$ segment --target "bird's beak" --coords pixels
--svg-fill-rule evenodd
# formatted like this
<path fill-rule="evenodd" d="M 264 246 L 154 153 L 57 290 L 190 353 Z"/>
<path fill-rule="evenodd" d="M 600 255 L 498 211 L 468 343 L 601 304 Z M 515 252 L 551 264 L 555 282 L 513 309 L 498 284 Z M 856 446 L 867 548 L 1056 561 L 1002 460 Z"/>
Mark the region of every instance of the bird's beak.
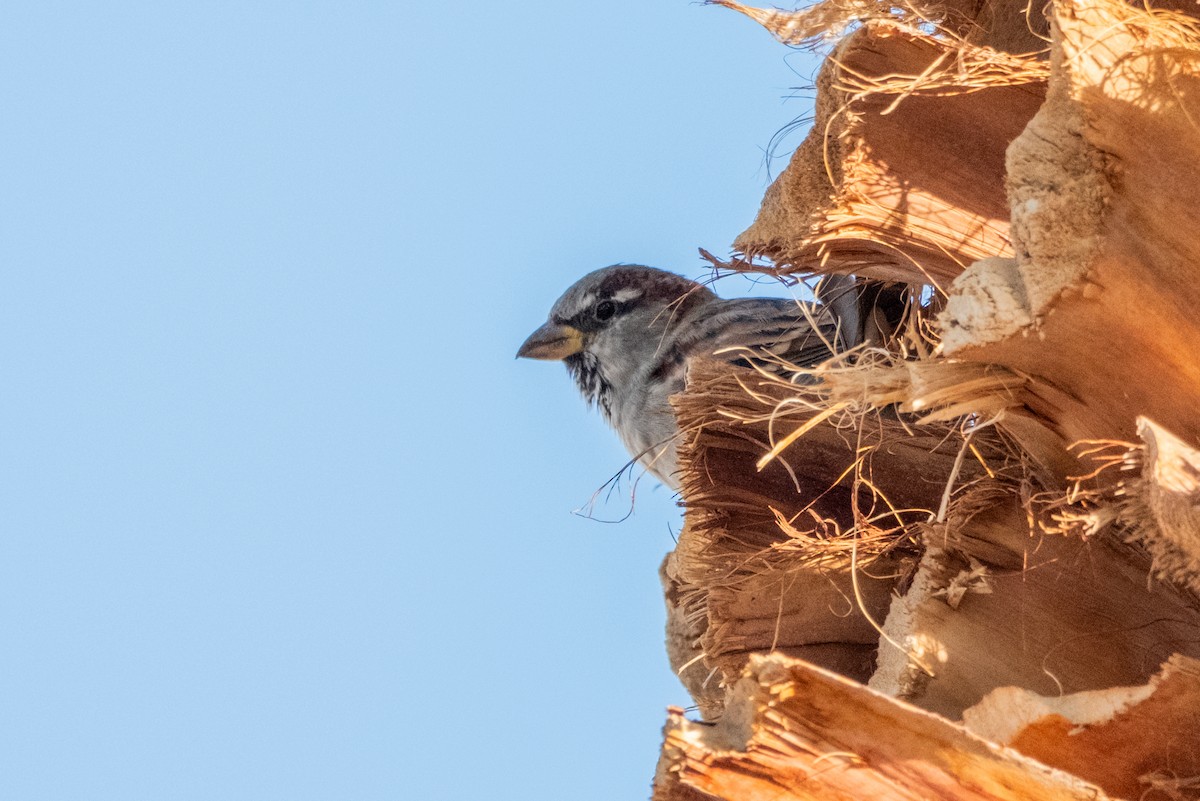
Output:
<path fill-rule="evenodd" d="M 548 322 L 531 334 L 520 347 L 516 357 L 544 360 L 560 360 L 581 351 L 584 346 L 582 332 L 571 326 Z"/>

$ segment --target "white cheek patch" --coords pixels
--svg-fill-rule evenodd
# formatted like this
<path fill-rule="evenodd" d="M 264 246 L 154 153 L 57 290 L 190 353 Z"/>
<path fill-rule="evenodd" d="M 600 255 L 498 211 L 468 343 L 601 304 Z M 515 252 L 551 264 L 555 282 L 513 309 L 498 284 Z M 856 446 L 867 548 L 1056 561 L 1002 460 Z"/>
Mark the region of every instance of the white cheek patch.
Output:
<path fill-rule="evenodd" d="M 619 303 L 624 303 L 642 296 L 643 290 L 631 287 L 622 289 L 612 295 L 612 299 Z"/>

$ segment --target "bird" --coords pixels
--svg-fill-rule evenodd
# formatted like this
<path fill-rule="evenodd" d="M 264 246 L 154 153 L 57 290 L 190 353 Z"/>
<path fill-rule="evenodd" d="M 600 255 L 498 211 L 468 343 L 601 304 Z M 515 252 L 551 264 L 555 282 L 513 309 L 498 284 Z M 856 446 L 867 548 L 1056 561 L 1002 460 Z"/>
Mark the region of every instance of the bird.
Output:
<path fill-rule="evenodd" d="M 669 271 L 637 264 L 617 264 L 590 272 L 566 290 L 551 307 L 547 320 L 522 343 L 516 357 L 541 360 L 562 360 L 588 405 L 596 406 L 621 439 L 631 456 L 672 490 L 680 491 L 676 452 L 678 427 L 669 398 L 685 388 L 689 358 L 714 357 L 738 366 L 791 364 L 806 368 L 825 360 L 840 348 L 854 345 L 855 303 L 839 303 L 834 297 L 847 297 L 853 277 L 839 276 L 838 293 L 829 294 L 830 283 L 818 287 L 818 297 L 830 297 L 830 304 L 802 302 L 791 298 L 721 298 L 705 285 Z"/>

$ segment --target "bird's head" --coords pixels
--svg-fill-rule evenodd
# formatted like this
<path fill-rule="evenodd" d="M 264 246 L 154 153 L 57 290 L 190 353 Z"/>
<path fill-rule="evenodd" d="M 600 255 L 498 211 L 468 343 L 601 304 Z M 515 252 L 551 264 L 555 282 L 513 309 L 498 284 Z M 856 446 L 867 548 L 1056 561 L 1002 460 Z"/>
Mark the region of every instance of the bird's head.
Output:
<path fill-rule="evenodd" d="M 607 400 L 612 385 L 628 385 L 653 362 L 653 354 L 661 347 L 663 334 L 688 311 L 715 298 L 714 294 L 701 284 L 663 270 L 637 265 L 616 265 L 597 270 L 583 277 L 567 290 L 551 308 L 548 321 L 534 332 L 520 347 L 517 357 L 564 361 L 587 399 L 608 411 Z"/>

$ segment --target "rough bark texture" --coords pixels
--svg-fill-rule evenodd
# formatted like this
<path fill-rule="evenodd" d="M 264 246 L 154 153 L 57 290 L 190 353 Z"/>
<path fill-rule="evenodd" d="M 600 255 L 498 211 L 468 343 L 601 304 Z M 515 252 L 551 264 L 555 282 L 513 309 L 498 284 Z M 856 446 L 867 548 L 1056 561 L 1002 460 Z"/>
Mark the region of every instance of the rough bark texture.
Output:
<path fill-rule="evenodd" d="M 1200 594 L 1200 453 L 1182 440 L 1146 418 L 1140 418 L 1138 422 L 1139 435 L 1145 446 L 1142 450 L 1143 472 L 1141 485 L 1131 496 L 1133 503 L 1126 516 L 1132 529 L 1138 532 L 1154 560 L 1154 567 L 1157 574 L 1188 588 L 1194 593 Z"/>
<path fill-rule="evenodd" d="M 978 735 L 1007 746 L 1049 765 L 1072 773 L 1103 788 L 1109 794 L 1126 798 L 1177 798 L 1197 789 L 1200 772 L 1200 661 L 1174 656 L 1148 684 L 1053 697 L 1040 696 L 1015 686 L 997 690 L 964 714 L 966 728 Z"/>
<path fill-rule="evenodd" d="M 726 716 L 714 727 L 689 722 L 677 711 L 668 720 L 655 785 L 655 801 L 711 797 L 726 799 L 834 799 L 969 799 L 973 801 L 1099 801 L 1108 797 L 1099 788 L 973 735 L 963 727 L 808 664 L 776 655 L 752 658 L 745 677 L 734 688 Z"/>
<path fill-rule="evenodd" d="M 1046 695 L 1143 683 L 1173 654 L 1200 656 L 1200 613 L 1192 595 L 1148 578 L 1150 557 L 1106 535 L 1085 539 L 1032 531 L 1024 509 L 1016 501 L 999 502 L 994 498 L 976 501 L 979 511 L 966 519 L 954 518 L 928 529 L 925 539 L 928 548 L 911 591 L 895 600 L 885 628 L 891 640 L 882 647 L 879 671 L 871 678 L 871 686 L 955 719 L 996 687 L 1016 686 Z"/>
<path fill-rule="evenodd" d="M 1200 800 L 1200 341 L 1200 31 L 1191 17 L 1104 0 L 1053 0 L 1044 18 L 1014 3 L 931 3 L 900 6 L 833 0 L 799 12 L 753 10 L 725 0 L 791 44 L 810 43 L 827 30 L 842 37 L 820 75 L 814 129 L 769 191 L 729 266 L 776 274 L 855 273 L 869 344 L 789 381 L 707 364 L 692 364 L 687 391 L 677 399 L 686 529 L 662 569 L 669 610 L 669 653 L 710 726 L 671 713 L 655 786 L 656 799 L 861 798 L 897 799 L 1106 798 Z"/>
<path fill-rule="evenodd" d="M 915 269 L 927 284 L 947 285 L 973 261 L 993 255 L 1011 255 L 1008 207 L 1003 189 L 1005 149 L 1035 114 L 1044 97 L 1046 71 L 1042 62 L 1027 62 L 994 51 L 951 44 L 886 21 L 870 23 L 844 41 L 829 59 L 819 80 L 815 125 L 789 166 L 769 188 L 755 223 L 733 243 L 750 257 L 767 257 L 788 270 L 840 271 L 893 280 L 910 280 Z M 946 69 L 962 70 L 970 78 L 952 80 Z"/>
<path fill-rule="evenodd" d="M 785 398 L 797 399 L 798 386 L 747 370 L 732 374 L 719 364 L 693 364 L 689 384 L 697 390 L 680 398 L 677 409 L 682 429 L 692 430 L 684 455 L 686 522 L 676 550 L 663 565 L 671 629 L 688 631 L 696 637 L 695 648 L 672 647 L 672 667 L 700 672 L 711 688 L 733 684 L 751 653 L 776 649 L 864 680 L 874 671 L 879 625 L 887 611 L 893 586 L 911 571 L 914 551 L 887 534 L 925 516 L 938 501 L 957 454 L 933 432 L 917 439 L 908 435 L 901 421 L 877 414 L 871 425 L 852 428 L 831 418 L 818 419 L 800 402 L 775 415 L 776 405 Z M 796 472 L 783 456 L 759 470 L 755 464 L 778 441 L 804 427 L 804 469 Z M 847 539 L 858 519 L 882 514 L 885 496 L 888 511 L 872 525 L 858 528 L 859 539 Z M 720 712 L 709 689 L 701 706 L 706 718 Z M 883 476 L 880 484 L 867 488 L 863 476 Z M 811 547 L 818 542 L 838 548 Z"/>
<path fill-rule="evenodd" d="M 1010 367 L 1085 403 L 1059 411 L 1053 422 L 1068 441 L 1109 438 L 1134 440 L 1136 418 L 1143 414 L 1190 443 L 1200 438 L 1200 420 L 1191 401 L 1200 382 L 1200 283 L 1194 279 L 1200 258 L 1200 181 L 1196 180 L 1200 154 L 1200 75 L 1195 30 L 1183 21 L 1171 22 L 1115 3 L 1055 3 L 1053 76 L 1047 102 L 1008 151 L 1008 181 L 1016 256 L 1002 275 L 967 276 L 954 287 L 944 318 L 946 355 Z M 1006 286 L 1005 302 L 990 288 Z"/>

